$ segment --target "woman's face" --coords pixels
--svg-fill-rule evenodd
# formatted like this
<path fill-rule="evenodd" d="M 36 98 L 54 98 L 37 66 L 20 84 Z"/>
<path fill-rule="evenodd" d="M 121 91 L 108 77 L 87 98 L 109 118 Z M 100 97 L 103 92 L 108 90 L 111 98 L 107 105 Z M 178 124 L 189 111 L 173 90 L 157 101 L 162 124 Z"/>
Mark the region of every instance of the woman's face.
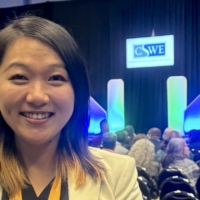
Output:
<path fill-rule="evenodd" d="M 184 150 L 183 154 L 186 156 L 189 156 L 189 147 L 185 144 L 184 148 L 183 152 Z"/>
<path fill-rule="evenodd" d="M 62 128 L 63 128 L 70 118 L 73 112 L 74 106 L 74 92 L 67 72 L 64 67 L 64 63 L 58 54 L 48 45 L 37 40 L 25 37 L 22 37 L 12 42 L 7 49 L 0 67 L 0 111 L 7 124 L 11 127 L 15 134 L 16 141 L 23 141 L 30 144 L 40 145 L 51 141 L 56 138 L 58 139 Z"/>

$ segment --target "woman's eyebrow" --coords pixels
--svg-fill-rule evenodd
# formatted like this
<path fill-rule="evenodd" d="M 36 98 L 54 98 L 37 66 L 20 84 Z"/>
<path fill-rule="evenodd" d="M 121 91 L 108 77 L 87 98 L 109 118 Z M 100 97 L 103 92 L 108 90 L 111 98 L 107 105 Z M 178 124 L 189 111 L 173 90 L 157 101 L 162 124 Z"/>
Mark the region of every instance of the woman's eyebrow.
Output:
<path fill-rule="evenodd" d="M 64 63 L 61 63 L 57 64 L 52 64 L 48 66 L 51 68 L 48 68 L 52 70 L 53 69 L 64 69 L 65 71 L 65 67 Z"/>
<path fill-rule="evenodd" d="M 21 63 L 20 63 L 14 62 L 16 63 L 12 63 L 3 71 L 6 72 L 14 68 L 21 68 L 26 70 L 29 68 L 27 66 Z"/>
<path fill-rule="evenodd" d="M 26 65 L 22 63 L 16 62 L 12 63 L 3 71 L 5 72 L 10 70 L 14 68 L 19 68 L 23 69 L 27 71 L 30 71 L 30 67 L 29 67 Z M 62 63 L 59 63 L 55 64 L 50 64 L 49 67 L 49 72 L 50 70 L 59 69 L 63 69 L 65 70 L 64 64 Z"/>

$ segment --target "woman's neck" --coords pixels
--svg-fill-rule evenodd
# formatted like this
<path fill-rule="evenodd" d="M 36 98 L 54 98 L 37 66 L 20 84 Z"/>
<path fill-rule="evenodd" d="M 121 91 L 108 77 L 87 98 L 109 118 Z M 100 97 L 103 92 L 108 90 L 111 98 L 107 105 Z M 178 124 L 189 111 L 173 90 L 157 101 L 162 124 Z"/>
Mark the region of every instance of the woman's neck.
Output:
<path fill-rule="evenodd" d="M 25 143 L 26 142 L 16 140 L 16 143 L 19 154 L 26 171 L 29 180 L 31 184 L 34 189 L 37 196 L 41 195 L 40 194 L 49 183 L 55 176 L 56 172 L 56 151 L 58 143 L 58 139 L 52 141 L 46 144 L 42 145 L 32 145 Z"/>

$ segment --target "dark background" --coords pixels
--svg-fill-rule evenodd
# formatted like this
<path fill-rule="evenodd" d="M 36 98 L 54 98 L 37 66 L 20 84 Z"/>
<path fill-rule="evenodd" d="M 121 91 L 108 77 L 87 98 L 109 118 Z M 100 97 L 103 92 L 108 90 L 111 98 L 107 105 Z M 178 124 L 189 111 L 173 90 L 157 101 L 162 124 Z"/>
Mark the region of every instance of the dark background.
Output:
<path fill-rule="evenodd" d="M 12 8 L 0 9 L 0 26 L 3 27 L 6 21 L 22 14 L 31 13 L 51 20 L 65 27 L 77 41 L 88 63 L 88 67 L 91 85 L 91 95 L 105 110 L 107 105 L 107 81 L 114 78 L 120 78 L 124 80 L 125 86 L 125 118 L 126 124 L 133 124 L 137 132 L 147 132 L 148 129 L 154 126 L 159 127 L 162 131 L 167 125 L 167 98 L 166 81 L 169 76 L 185 75 L 188 81 L 188 104 L 199 94 L 200 88 L 200 21 L 200 0 L 100 0 L 75 0 L 77 1 L 56 2 L 52 2 Z M 125 46 L 127 38 L 146 37 L 151 36 L 153 28 L 156 35 L 164 35 L 173 34 L 175 39 L 175 62 L 174 66 L 136 69 L 126 69 L 126 63 Z"/>

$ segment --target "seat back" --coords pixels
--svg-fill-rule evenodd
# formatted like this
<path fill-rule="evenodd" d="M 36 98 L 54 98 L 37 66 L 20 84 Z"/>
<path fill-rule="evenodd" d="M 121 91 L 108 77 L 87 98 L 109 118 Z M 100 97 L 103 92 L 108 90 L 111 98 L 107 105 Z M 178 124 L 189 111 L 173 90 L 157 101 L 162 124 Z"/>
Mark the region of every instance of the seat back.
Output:
<path fill-rule="evenodd" d="M 196 184 L 196 189 L 199 197 L 200 199 L 200 177 L 199 177 Z"/>
<path fill-rule="evenodd" d="M 160 189 L 160 199 L 161 199 L 167 194 L 174 191 L 179 190 L 189 193 L 191 193 L 195 196 L 197 196 L 195 191 L 193 187 L 190 184 L 189 180 L 181 177 L 175 176 L 168 178 L 161 184 Z"/>
<path fill-rule="evenodd" d="M 137 178 L 139 186 L 143 196 L 143 199 L 150 200 L 151 200 L 150 194 L 150 190 L 147 183 L 146 179 L 142 177 L 138 177 L 138 180 Z"/>
<path fill-rule="evenodd" d="M 160 174 L 158 178 L 158 189 L 160 189 L 160 187 L 163 181 L 164 181 L 168 178 L 174 176 L 182 177 L 187 179 L 187 176 L 183 174 L 181 169 L 171 168 L 172 167 L 164 169 L 163 169 Z"/>
<path fill-rule="evenodd" d="M 157 199 L 159 195 L 159 193 L 156 181 L 148 174 L 145 168 L 139 166 L 135 167 L 137 168 L 139 178 L 140 177 L 142 177 L 146 179 L 148 186 L 150 190 L 150 197 L 153 199 Z"/>
<path fill-rule="evenodd" d="M 192 193 L 188 193 L 183 191 L 177 190 L 178 191 L 174 191 L 167 194 L 161 199 L 159 200 L 198 200 Z"/>

